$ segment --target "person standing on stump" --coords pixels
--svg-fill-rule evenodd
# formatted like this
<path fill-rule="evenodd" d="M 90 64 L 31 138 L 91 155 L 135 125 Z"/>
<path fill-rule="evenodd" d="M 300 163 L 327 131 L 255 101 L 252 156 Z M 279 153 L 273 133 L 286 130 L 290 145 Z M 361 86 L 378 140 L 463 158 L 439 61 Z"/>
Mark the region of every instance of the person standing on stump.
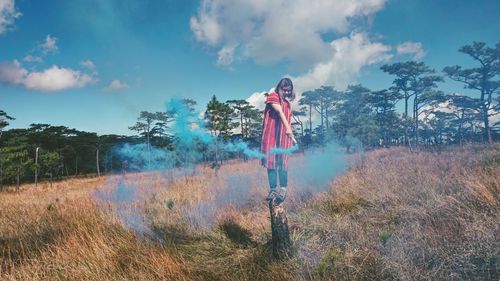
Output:
<path fill-rule="evenodd" d="M 261 152 L 267 156 L 261 160 L 262 166 L 266 167 L 269 181 L 270 191 L 266 200 L 275 200 L 278 204 L 284 201 L 286 195 L 286 191 L 288 178 L 288 163 L 289 155 L 282 153 L 273 153 L 273 149 L 290 149 L 296 143 L 291 126 L 292 115 L 291 102 L 295 99 L 295 94 L 292 81 L 288 78 L 282 78 L 274 90 L 267 95 L 262 131 Z M 277 189 L 278 183 L 278 179 L 280 188 Z"/>

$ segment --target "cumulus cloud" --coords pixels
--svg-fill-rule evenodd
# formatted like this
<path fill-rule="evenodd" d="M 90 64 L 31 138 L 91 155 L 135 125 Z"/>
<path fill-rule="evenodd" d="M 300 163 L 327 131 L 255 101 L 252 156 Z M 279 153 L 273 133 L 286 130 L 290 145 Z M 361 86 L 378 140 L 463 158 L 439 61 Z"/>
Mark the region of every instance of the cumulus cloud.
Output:
<path fill-rule="evenodd" d="M 4 33 L 5 32 L 13 25 L 14 21 L 22 15 L 21 13 L 17 11 L 15 5 L 15 1 L 13 0 L 0 0 L 0 34 Z"/>
<path fill-rule="evenodd" d="M 409 54 L 413 54 L 413 59 L 415 60 L 419 60 L 423 58 L 426 54 L 426 52 L 423 48 L 421 43 L 419 42 L 412 42 L 408 41 L 400 44 L 396 47 L 398 56 L 399 55 Z"/>
<path fill-rule="evenodd" d="M 67 89 L 83 87 L 95 82 L 95 77 L 77 70 L 59 67 L 55 65 L 42 71 L 29 71 L 22 67 L 20 63 L 16 60 L 12 62 L 6 62 L 0 63 L 0 83 L 22 86 L 30 90 L 48 92 L 67 90 Z"/>
<path fill-rule="evenodd" d="M 346 89 L 348 85 L 355 81 L 360 70 L 364 66 L 380 62 L 388 61 L 393 56 L 389 53 L 391 47 L 378 43 L 371 42 L 366 33 L 351 33 L 350 37 L 343 37 L 335 40 L 330 43 L 331 55 L 327 61 L 321 62 L 316 64 L 306 73 L 297 77 L 291 77 L 302 91 L 318 88 L 323 85 L 331 85 L 340 90 Z"/>
<path fill-rule="evenodd" d="M 27 69 L 22 68 L 20 64 L 17 60 L 12 61 L 14 62 L 1 62 L 0 65 L 0 83 L 9 84 L 23 84 L 24 80 L 28 73 Z"/>
<path fill-rule="evenodd" d="M 67 89 L 74 88 L 82 87 L 91 83 L 95 80 L 89 75 L 83 74 L 79 71 L 74 70 L 67 68 L 61 68 L 55 65 L 41 72 L 33 72 L 28 74 L 24 83 L 27 88 L 32 90 L 47 91 L 59 91 Z"/>
<path fill-rule="evenodd" d="M 223 58 L 232 58 L 228 60 L 223 60 L 226 64 L 233 61 L 233 56 L 241 56 L 252 59 L 258 63 L 272 63 L 283 60 L 290 61 L 299 65 L 308 66 L 315 64 L 329 58 L 331 54 L 330 42 L 324 40 L 323 35 L 335 33 L 349 33 L 352 19 L 373 14 L 383 7 L 387 0 L 318 0 L 314 1 L 294 0 L 267 1 L 263 0 L 250 1 L 242 0 L 229 1 L 219 0 L 203 0 L 201 4 L 197 15 L 190 18 L 190 27 L 196 39 L 202 43 L 219 50 L 218 62 Z M 228 46 L 239 46 L 235 48 L 228 52 Z"/>
<path fill-rule="evenodd" d="M 124 90 L 130 87 L 129 86 L 129 85 L 119 80 L 115 79 L 106 87 L 104 89 L 105 92 L 116 92 Z"/>
<path fill-rule="evenodd" d="M 206 43 L 210 45 L 216 45 L 221 35 L 221 30 L 218 24 L 215 19 L 204 14 L 200 14 L 198 18 L 192 17 L 190 20 L 190 26 L 196 37 L 200 41 Z"/>
<path fill-rule="evenodd" d="M 267 92 L 255 92 L 249 96 L 246 100 L 249 104 L 262 111 L 265 107 L 265 102 L 266 98 L 265 93 Z M 271 88 L 270 91 L 272 90 Z"/>

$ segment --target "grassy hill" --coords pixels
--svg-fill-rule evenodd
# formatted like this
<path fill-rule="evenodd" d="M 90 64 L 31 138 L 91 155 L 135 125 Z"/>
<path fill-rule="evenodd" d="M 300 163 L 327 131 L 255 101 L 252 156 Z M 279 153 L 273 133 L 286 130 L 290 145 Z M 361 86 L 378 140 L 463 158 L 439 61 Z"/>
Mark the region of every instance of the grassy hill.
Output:
<path fill-rule="evenodd" d="M 450 148 L 435 152 L 423 151 L 411 152 L 404 148 L 381 149 L 352 157 L 348 169 L 339 175 L 324 188 L 302 181 L 300 165 L 304 165 L 301 156 L 292 158 L 289 191 L 286 205 L 295 254 L 290 260 L 278 261 L 271 258 L 269 212 L 264 198 L 267 193 L 267 177 L 257 161 L 225 163 L 218 172 L 206 167 L 199 167 L 187 174 L 176 171 L 119 175 L 97 178 L 77 179 L 37 186 L 24 185 L 19 193 L 7 191 L 0 193 L 0 279 L 7 280 L 338 280 L 498 280 L 500 276 L 500 150 L 498 146 Z"/>

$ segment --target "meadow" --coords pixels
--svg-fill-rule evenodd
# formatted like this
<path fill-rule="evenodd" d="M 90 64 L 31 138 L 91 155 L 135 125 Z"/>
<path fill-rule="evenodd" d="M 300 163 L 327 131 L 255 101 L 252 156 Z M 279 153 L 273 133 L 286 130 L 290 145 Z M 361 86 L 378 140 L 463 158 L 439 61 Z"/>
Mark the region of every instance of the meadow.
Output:
<path fill-rule="evenodd" d="M 381 149 L 347 156 L 342 165 L 335 167 L 336 159 L 330 159 L 334 177 L 325 184 L 303 180 L 307 155 L 292 156 L 289 189 L 285 204 L 295 254 L 290 259 L 278 260 L 271 256 L 269 210 L 264 199 L 267 194 L 267 177 L 257 161 L 227 161 L 217 171 L 203 164 L 188 172 L 166 171 L 131 173 L 74 179 L 59 182 L 23 185 L 18 193 L 11 187 L 0 192 L 0 280 L 341 280 L 500 280 L 500 146 L 487 146 L 471 146 L 411 151 L 406 148 Z"/>

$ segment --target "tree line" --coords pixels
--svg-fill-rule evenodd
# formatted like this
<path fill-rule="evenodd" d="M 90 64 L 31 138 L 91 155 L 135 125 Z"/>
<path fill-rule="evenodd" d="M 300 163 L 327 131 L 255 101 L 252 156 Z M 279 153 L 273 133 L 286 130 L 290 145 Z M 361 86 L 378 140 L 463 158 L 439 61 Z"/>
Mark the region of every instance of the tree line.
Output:
<path fill-rule="evenodd" d="M 361 143 L 368 148 L 386 147 L 395 145 L 418 146 L 457 144 L 472 142 L 492 143 L 500 138 L 499 122 L 489 123 L 499 114 L 500 70 L 500 43 L 490 48 L 480 41 L 459 48 L 459 52 L 466 54 L 475 61 L 475 67 L 465 68 L 456 65 L 444 67 L 441 74 L 420 61 L 407 61 L 383 65 L 380 69 L 394 78 L 388 89 L 372 90 L 362 85 L 351 85 L 343 92 L 326 85 L 303 93 L 293 114 L 293 126 L 303 148 L 321 146 L 333 139 L 349 148 L 355 142 Z M 0 109 L 0 185 L 25 182 L 36 182 L 41 178 L 50 180 L 81 175 L 116 172 L 123 169 L 123 160 L 113 153 L 114 148 L 123 144 L 146 144 L 147 152 L 151 152 L 151 147 L 175 151 L 176 135 L 170 126 L 176 119 L 175 112 L 140 112 L 137 122 L 128 128 L 137 132 L 137 136 L 105 135 L 99 136 L 95 133 L 46 124 L 31 124 L 29 128 L 4 130 L 15 117 Z M 214 94 L 206 106 L 204 117 L 206 128 L 217 141 L 243 141 L 256 150 L 260 145 L 262 112 L 244 100 L 219 101 Z M 464 88 L 472 90 L 472 96 L 455 93 L 446 94 L 438 88 L 446 77 L 463 84 Z M 208 151 L 208 147 L 202 147 L 205 156 L 202 161 L 238 156 L 220 151 Z M 183 103 L 193 112 L 197 101 L 184 98 Z M 404 107 L 401 113 L 396 108 L 400 103 Z"/>
<path fill-rule="evenodd" d="M 374 91 L 360 85 L 352 85 L 345 91 L 338 91 L 328 86 L 303 93 L 303 97 L 298 102 L 302 106 L 294 116 L 307 119 L 305 128 L 302 120 L 295 121 L 301 127 L 301 134 L 306 144 L 322 143 L 327 139 L 333 137 L 347 144 L 352 137 L 360 140 L 365 146 L 372 147 L 398 145 L 402 144 L 410 146 L 441 144 L 461 144 L 465 142 L 492 142 L 498 140 L 499 132 L 499 122 L 490 124 L 490 120 L 499 114 L 500 58 L 500 43 L 493 48 L 481 42 L 475 42 L 470 45 L 462 46 L 459 51 L 470 56 L 476 63 L 477 67 L 465 68 L 458 66 L 446 66 L 442 76 L 423 62 L 409 61 L 383 65 L 380 70 L 394 77 L 392 84 L 386 89 Z M 465 88 L 475 91 L 474 97 L 456 93 L 446 94 L 439 89 L 439 84 L 444 82 L 445 77 L 463 83 Z M 319 125 L 313 128 L 312 117 L 314 113 L 319 115 Z M 399 114 L 396 109 L 396 105 L 401 102 L 404 106 L 404 111 Z"/>

